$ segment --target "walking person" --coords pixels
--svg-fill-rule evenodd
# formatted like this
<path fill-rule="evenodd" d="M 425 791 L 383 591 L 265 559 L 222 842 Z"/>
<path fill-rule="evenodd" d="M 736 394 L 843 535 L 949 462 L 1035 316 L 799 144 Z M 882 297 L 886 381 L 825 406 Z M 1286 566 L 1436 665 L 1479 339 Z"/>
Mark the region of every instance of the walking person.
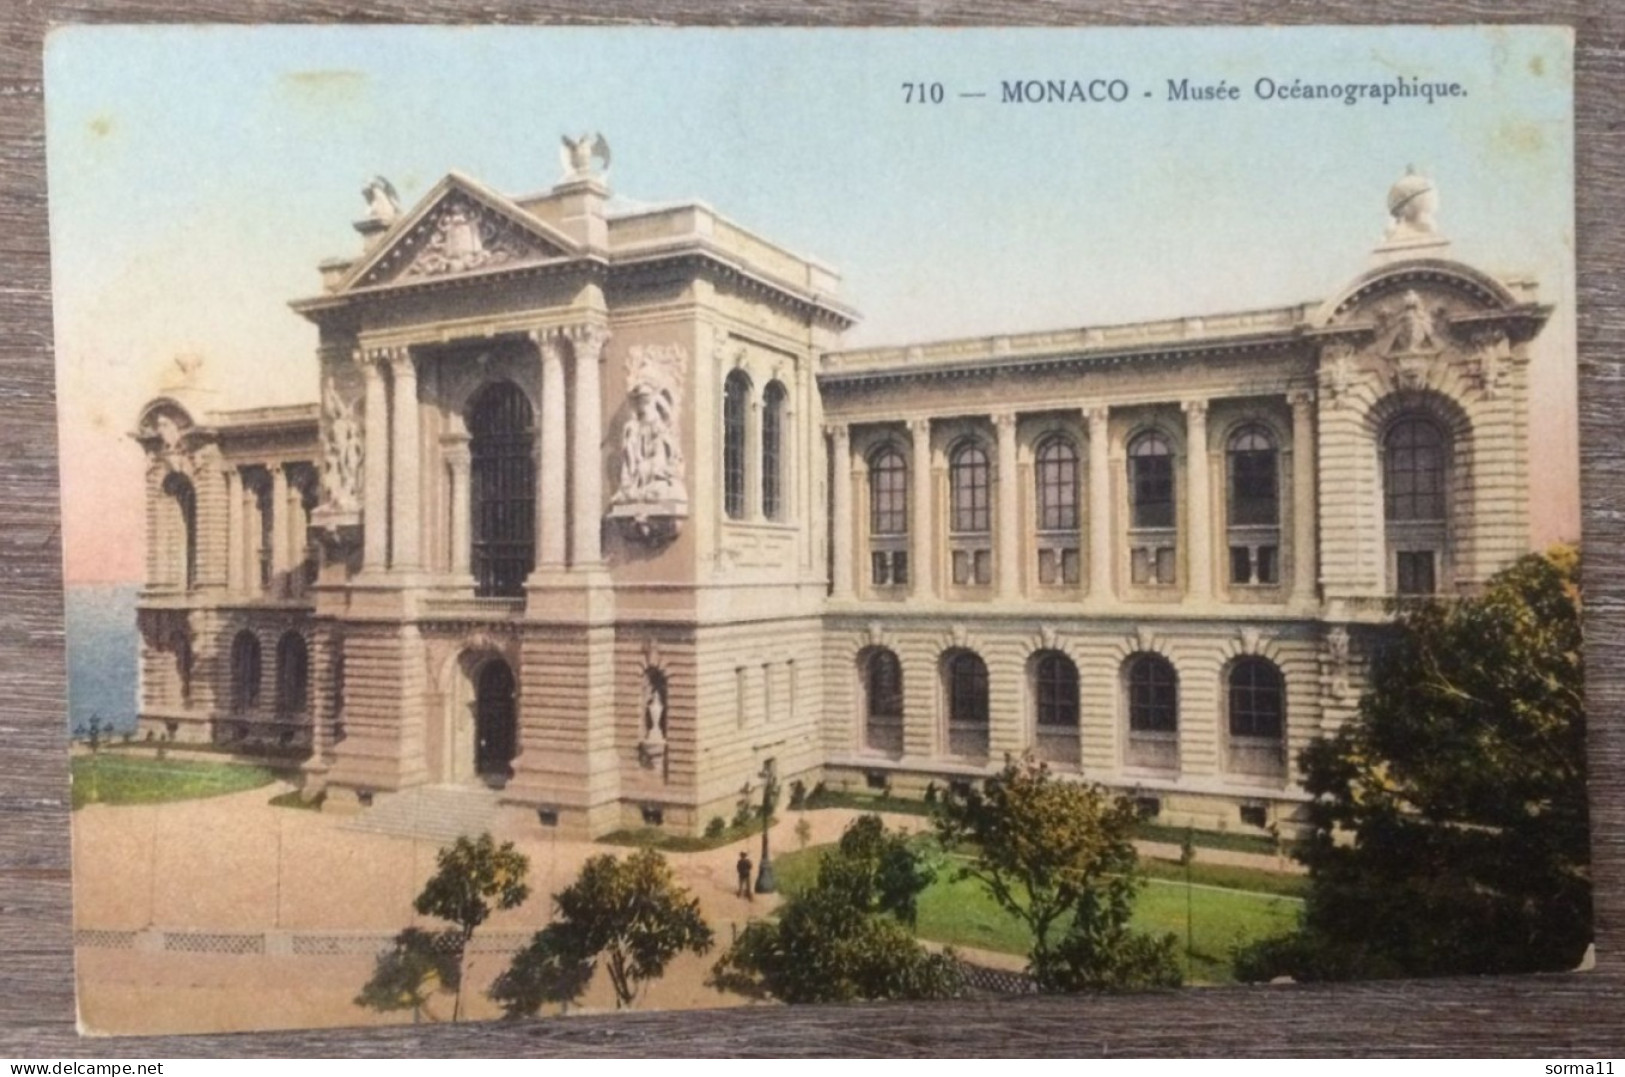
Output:
<path fill-rule="evenodd" d="M 753 892 L 751 884 L 751 877 L 753 866 L 747 852 L 741 851 L 736 865 L 737 885 L 736 895 L 745 897 L 753 901 Z"/>

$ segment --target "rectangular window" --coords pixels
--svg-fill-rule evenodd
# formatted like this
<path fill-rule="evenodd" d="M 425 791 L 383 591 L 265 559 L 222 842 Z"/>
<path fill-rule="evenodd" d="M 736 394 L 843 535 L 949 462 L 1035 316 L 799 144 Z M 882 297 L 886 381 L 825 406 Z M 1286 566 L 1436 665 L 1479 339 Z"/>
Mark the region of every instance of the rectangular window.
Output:
<path fill-rule="evenodd" d="M 1163 585 L 1173 585 L 1176 581 L 1176 572 L 1175 549 L 1171 547 L 1161 547 L 1156 550 L 1156 582 Z"/>
<path fill-rule="evenodd" d="M 952 554 L 952 578 L 955 585 L 963 586 L 969 584 L 971 579 L 971 556 L 969 550 L 954 550 Z"/>
<path fill-rule="evenodd" d="M 1436 588 L 1434 551 L 1398 551 L 1397 556 L 1397 590 L 1399 594 L 1414 595 L 1427 595 L 1435 593 Z"/>
<path fill-rule="evenodd" d="M 1257 548 L 1256 563 L 1256 574 L 1257 582 L 1261 584 L 1275 584 L 1279 582 L 1278 547 L 1271 545 L 1264 545 Z"/>
<path fill-rule="evenodd" d="M 888 551 L 873 551 L 872 556 L 872 581 L 875 586 L 886 586 L 891 584 L 891 559 Z"/>
<path fill-rule="evenodd" d="M 1134 584 L 1146 584 L 1151 582 L 1151 550 L 1144 547 L 1134 547 L 1131 552 L 1131 579 Z"/>
<path fill-rule="evenodd" d="M 1244 546 L 1230 546 L 1231 583 L 1244 585 L 1252 582 L 1252 561 L 1250 548 Z"/>
<path fill-rule="evenodd" d="M 1080 581 L 1080 551 L 1075 547 L 1068 547 L 1061 550 L 1062 582 L 1067 585 L 1077 585 Z"/>
<path fill-rule="evenodd" d="M 1132 523 L 1135 528 L 1170 527 L 1175 526 L 1173 464 L 1171 455 L 1132 457 Z"/>
<path fill-rule="evenodd" d="M 975 583 L 980 586 L 990 585 L 992 581 L 992 566 L 991 549 L 975 549 L 974 557 Z"/>
<path fill-rule="evenodd" d="M 903 550 L 892 551 L 891 558 L 891 572 L 892 582 L 897 585 L 906 585 L 909 581 L 909 556 L 907 551 Z"/>
<path fill-rule="evenodd" d="M 1038 550 L 1038 577 L 1040 585 L 1076 585 L 1079 580 L 1079 569 L 1080 561 L 1079 550 L 1074 546 L 1065 546 L 1053 547 L 1045 546 Z"/>
<path fill-rule="evenodd" d="M 1058 560 L 1058 551 L 1051 549 L 1040 549 L 1038 553 L 1038 576 L 1040 584 L 1047 585 L 1053 585 L 1059 583 Z"/>

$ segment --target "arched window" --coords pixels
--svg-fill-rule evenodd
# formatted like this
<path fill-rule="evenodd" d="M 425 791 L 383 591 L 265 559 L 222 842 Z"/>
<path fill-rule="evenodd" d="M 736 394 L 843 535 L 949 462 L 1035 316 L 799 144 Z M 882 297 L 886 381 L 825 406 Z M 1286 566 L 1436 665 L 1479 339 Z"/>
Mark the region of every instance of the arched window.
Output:
<path fill-rule="evenodd" d="M 1443 520 L 1445 516 L 1444 457 L 1444 439 L 1438 427 L 1427 419 L 1405 418 L 1391 426 L 1385 441 L 1385 508 L 1387 519 L 1394 522 Z"/>
<path fill-rule="evenodd" d="M 1126 673 L 1127 702 L 1129 732 L 1126 762 L 1132 766 L 1169 770 L 1178 768 L 1178 680 L 1172 664 L 1162 655 L 1143 653 L 1129 658 Z"/>
<path fill-rule="evenodd" d="M 277 651 L 276 712 L 281 716 L 301 715 L 306 711 L 308 700 L 308 650 L 304 639 L 298 632 L 290 631 L 283 635 L 279 641 Z"/>
<path fill-rule="evenodd" d="M 963 757 L 985 757 L 988 750 L 989 707 L 988 702 L 988 675 L 985 663 L 978 655 L 968 651 L 955 651 L 950 654 L 946 662 L 946 685 L 948 700 L 948 734 L 950 754 Z"/>
<path fill-rule="evenodd" d="M 763 396 L 761 456 L 762 460 L 762 512 L 768 520 L 784 519 L 785 501 L 784 467 L 786 458 L 784 451 L 786 391 L 783 385 L 776 380 L 769 383 L 764 390 Z"/>
<path fill-rule="evenodd" d="M 171 501 L 170 518 L 173 523 L 173 533 L 165 537 L 175 558 L 174 584 L 188 590 L 196 587 L 197 565 L 197 510 L 195 489 L 188 477 L 172 472 L 163 482 L 163 491 Z"/>
<path fill-rule="evenodd" d="M 909 582 L 908 539 L 908 467 L 903 454 L 893 445 L 887 443 L 870 455 L 868 467 L 870 512 L 871 580 L 875 586 L 905 585 Z"/>
<path fill-rule="evenodd" d="M 901 666 L 895 654 L 888 649 L 876 647 L 867 652 L 861 664 L 865 701 L 865 746 L 870 750 L 897 756 L 903 752 L 903 728 L 904 698 Z"/>
<path fill-rule="evenodd" d="M 1274 438 L 1262 426 L 1250 425 L 1241 428 L 1230 437 L 1227 447 L 1227 515 L 1232 585 L 1272 585 L 1279 582 L 1279 454 Z"/>
<path fill-rule="evenodd" d="M 231 650 L 231 690 L 232 710 L 237 713 L 247 712 L 257 707 L 260 693 L 262 668 L 260 643 L 253 632 L 243 629 L 234 638 Z"/>
<path fill-rule="evenodd" d="M 1032 666 L 1035 711 L 1036 741 L 1040 757 L 1048 762 L 1076 765 L 1079 760 L 1079 682 L 1077 669 L 1070 657 L 1058 651 L 1041 651 L 1034 658 Z"/>
<path fill-rule="evenodd" d="M 1129 445 L 1127 461 L 1131 524 L 1130 555 L 1131 582 L 1142 585 L 1173 585 L 1177 580 L 1175 539 L 1171 533 L 1175 527 L 1174 474 L 1172 450 L 1166 437 L 1158 431 L 1148 431 L 1135 438 Z"/>
<path fill-rule="evenodd" d="M 1229 770 L 1241 773 L 1278 775 L 1284 771 L 1284 709 L 1285 693 L 1283 677 L 1274 663 L 1262 657 L 1243 657 L 1232 665 L 1228 678 Z"/>
<path fill-rule="evenodd" d="M 736 369 L 728 375 L 725 382 L 723 408 L 723 442 L 724 504 L 726 515 L 731 519 L 744 519 L 746 512 L 746 457 L 747 419 L 750 390 L 750 378 L 742 371 Z"/>
<path fill-rule="evenodd" d="M 1383 466 L 1385 518 L 1394 589 L 1401 594 L 1431 594 L 1437 590 L 1441 556 L 1446 552 L 1448 443 L 1441 429 L 1430 419 L 1408 415 L 1391 424 L 1383 442 Z"/>
<path fill-rule="evenodd" d="M 1079 474 L 1077 449 L 1069 439 L 1055 435 L 1041 443 L 1035 455 L 1037 553 L 1038 557 L 1038 582 L 1044 585 L 1077 585 L 1080 574 L 1079 536 Z"/>
<path fill-rule="evenodd" d="M 979 443 L 966 440 L 952 452 L 949 462 L 950 506 L 950 534 L 953 584 L 963 586 L 984 586 L 992 583 L 992 569 L 990 483 L 991 479 L 988 455 Z"/>
<path fill-rule="evenodd" d="M 470 466 L 471 564 L 479 596 L 520 596 L 535 559 L 535 476 L 533 410 L 523 392 L 510 381 L 496 381 L 482 389 L 469 408 L 467 423 L 470 434 Z M 562 511 L 562 507 L 548 506 L 548 511 Z"/>

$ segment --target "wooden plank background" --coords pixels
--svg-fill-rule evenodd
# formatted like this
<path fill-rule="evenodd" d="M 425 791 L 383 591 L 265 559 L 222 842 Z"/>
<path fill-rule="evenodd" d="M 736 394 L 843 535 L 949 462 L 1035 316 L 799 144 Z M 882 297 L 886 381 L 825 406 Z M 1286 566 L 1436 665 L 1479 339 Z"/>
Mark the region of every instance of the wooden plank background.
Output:
<path fill-rule="evenodd" d="M 1625 5 L 1611 0 L 1556 0 L 1542 5 L 1486 0 L 1326 0 L 1314 4 L 1277 0 L 1110 0 L 1097 4 L 1035 0 L 743 0 L 714 4 L 644 0 L 561 3 L 484 0 L 5 0 L 0 3 L 0 1057 L 83 1058 L 248 1055 L 795 1055 L 1494 1054 L 1608 1056 L 1625 1047 L 1625 737 L 1619 714 L 1625 691 L 1625 379 L 1625 242 Z M 79 1040 L 74 1029 L 61 580 L 41 62 L 43 32 L 63 22 L 539 23 L 1067 25 L 1361 22 L 1562 23 L 1575 27 L 1581 455 L 1598 964 L 1594 973 L 1562 976 L 1196 990 L 1152 997 L 1007 1000 L 922 1006 L 901 1004 L 652 1013 L 516 1023 L 128 1040 Z M 1260 212 L 1267 212 L 1269 165 L 1260 162 Z"/>

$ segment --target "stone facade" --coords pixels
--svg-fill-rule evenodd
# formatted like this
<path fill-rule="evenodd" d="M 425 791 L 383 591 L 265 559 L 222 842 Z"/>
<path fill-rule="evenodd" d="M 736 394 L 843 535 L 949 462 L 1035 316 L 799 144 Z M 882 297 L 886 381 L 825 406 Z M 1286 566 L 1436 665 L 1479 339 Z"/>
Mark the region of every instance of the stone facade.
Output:
<path fill-rule="evenodd" d="M 1351 716 L 1369 655 L 1402 593 L 1466 594 L 1528 548 L 1528 347 L 1548 318 L 1529 281 L 1499 281 L 1450 258 L 1419 176 L 1395 185 L 1392 231 L 1366 273 L 1324 304 L 858 351 L 838 347 L 855 314 L 836 300 L 839 277 L 694 204 L 614 213 L 587 147 L 551 192 L 513 200 L 454 173 L 405 213 L 383 180 L 370 184 L 361 255 L 322 264 L 323 293 L 293 306 L 319 328 L 320 405 L 228 413 L 211 407 L 188 370 L 142 412 L 137 437 L 148 456 L 148 584 L 141 601 L 143 725 L 156 735 L 294 755 L 335 810 L 414 784 L 485 782 L 538 811 L 539 824 L 587 834 L 649 823 L 692 832 L 723 815 L 761 775 L 912 793 L 988 774 L 1007 754 L 1034 750 L 1060 770 L 1131 792 L 1166 821 L 1241 830 L 1293 824 L 1303 799 L 1293 763 L 1301 746 Z"/>

